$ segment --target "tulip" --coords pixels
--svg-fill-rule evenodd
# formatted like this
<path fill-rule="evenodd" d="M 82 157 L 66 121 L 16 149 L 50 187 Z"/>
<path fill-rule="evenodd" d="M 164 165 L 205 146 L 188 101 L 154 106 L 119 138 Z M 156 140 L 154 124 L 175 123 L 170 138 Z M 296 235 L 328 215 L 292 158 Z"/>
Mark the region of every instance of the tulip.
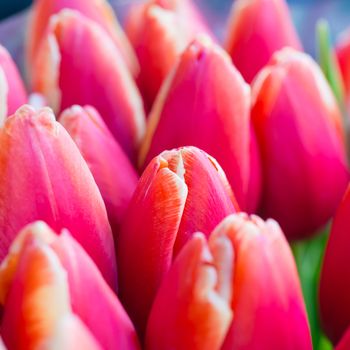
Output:
<path fill-rule="evenodd" d="M 75 104 L 83 105 L 88 104 L 93 105 L 103 117 L 107 125 L 126 153 L 131 159 L 135 158 L 138 146 L 144 131 L 144 115 L 142 101 L 135 84 L 122 59 L 120 53 L 106 33 L 94 22 L 72 10 L 64 10 L 50 20 L 48 32 L 43 41 L 37 55 L 33 72 L 33 90 L 43 94 L 54 109 L 60 111 Z"/>
<path fill-rule="evenodd" d="M 330 235 L 327 245 L 325 253 L 321 275 L 319 292 L 320 308 L 320 313 L 326 333 L 335 345 L 350 326 L 350 302 L 349 298 L 350 288 L 350 268 L 349 245 L 349 238 L 348 229 L 350 222 L 350 188 L 349 186 L 334 218 Z"/>
<path fill-rule="evenodd" d="M 191 0 L 148 0 L 146 3 L 136 4 L 132 6 L 126 20 L 126 31 L 134 48 L 140 64 L 141 69 L 139 77 L 139 85 L 144 97 L 146 107 L 150 108 L 164 79 L 178 59 L 178 57 L 190 42 L 199 34 L 206 34 L 211 35 L 209 30 Z"/>
<path fill-rule="evenodd" d="M 47 29 L 50 17 L 55 14 L 66 8 L 75 10 L 79 12 L 83 15 L 94 21 L 101 26 L 110 37 L 120 51 L 124 60 L 132 73 L 137 76 L 139 68 L 136 56 L 126 36 L 121 28 L 109 3 L 105 0 L 36 0 L 33 5 L 31 15 L 28 31 L 27 51 L 28 67 L 35 61 L 35 56 Z"/>
<path fill-rule="evenodd" d="M 182 54 L 179 63 L 164 84 L 151 112 L 145 138 L 140 153 L 141 163 L 148 164 L 151 159 L 164 150 L 182 146 L 191 145 L 201 148 L 217 159 L 227 175 L 240 207 L 251 212 L 256 208 L 260 192 L 260 163 L 253 160 L 258 158 L 258 152 L 250 118 L 250 89 L 233 65 L 228 55 L 208 38 L 200 38 L 193 41 Z"/>
<path fill-rule="evenodd" d="M 67 228 L 93 259 L 108 282 L 111 286 L 116 287 L 116 270 L 114 246 L 113 239 L 104 203 L 93 177 L 75 144 L 63 127 L 57 122 L 51 110 L 46 107 L 36 112 L 31 106 L 24 106 L 12 116 L 7 119 L 4 126 L 0 130 L 0 230 L 1 234 L 0 261 L 6 256 L 8 248 L 19 230 L 29 223 L 36 220 L 43 220 L 58 232 L 63 228 Z"/>
<path fill-rule="evenodd" d="M 81 247 L 71 236 L 67 230 L 63 230 L 60 235 L 56 235 L 44 222 L 36 222 L 25 227 L 19 234 L 11 246 L 9 253 L 0 267 L 0 281 L 1 301 L 4 306 L 4 313 L 1 328 L 5 343 L 10 349 L 31 348 L 31 342 L 43 341 L 47 337 L 52 336 L 52 332 L 65 326 L 61 325 L 53 327 L 53 322 L 62 322 L 68 312 L 83 323 L 84 327 L 101 349 L 130 349 L 135 350 L 139 348 L 135 331 L 130 320 L 121 305 L 118 299 L 106 283 L 91 259 Z M 46 317 L 47 309 L 56 317 Z M 73 333 L 73 329 L 67 325 L 67 333 Z M 67 334 L 62 330 L 62 337 L 66 338 Z M 42 331 L 35 332 L 39 325 Z M 79 338 L 79 333 L 72 338 Z M 90 302 L 97 299 L 98 303 Z"/>
<path fill-rule="evenodd" d="M 350 327 L 346 332 L 345 334 L 339 343 L 335 348 L 335 350 L 348 350 L 350 347 Z"/>
<path fill-rule="evenodd" d="M 311 234 L 327 222 L 334 213 L 349 180 L 349 173 L 346 160 L 344 138 L 341 123 L 341 114 L 334 96 L 320 69 L 310 57 L 292 49 L 286 48 L 276 53 L 268 65 L 258 75 L 253 83 L 252 91 L 253 97 L 252 118 L 256 131 L 262 160 L 263 176 L 263 189 L 261 209 L 262 216 L 276 219 L 289 239 L 298 239 Z"/>
<path fill-rule="evenodd" d="M 235 350 L 312 349 L 311 338 L 297 271 L 291 251 L 278 224 L 274 220 L 263 221 L 258 217 L 245 214 L 234 214 L 224 219 L 214 230 L 207 243 L 202 235 L 194 235 L 178 255 L 160 287 L 151 310 L 147 331 L 146 344 L 149 349 L 230 349 Z"/>
<path fill-rule="evenodd" d="M 117 244 L 118 271 L 119 283 L 119 295 L 142 338 L 150 308 L 157 290 L 163 277 L 169 269 L 173 258 L 197 230 L 209 235 L 212 229 L 227 215 L 238 210 L 232 191 L 223 171 L 217 162 L 204 152 L 194 147 L 186 147 L 181 149 L 164 152 L 152 160 L 142 175 L 126 213 Z"/>
<path fill-rule="evenodd" d="M 250 83 L 261 68 L 263 68 L 269 61 L 273 53 L 281 49 L 286 46 L 301 50 L 301 45 L 294 27 L 285 0 L 236 0 L 233 5 L 229 22 L 227 38 L 224 46 L 231 56 L 235 65 L 242 74 L 246 81 Z"/>
<path fill-rule="evenodd" d="M 78 147 L 89 167 L 100 190 L 105 203 L 112 230 L 116 239 L 123 216 L 138 182 L 138 176 L 127 157 L 122 150 L 120 146 L 109 131 L 98 112 L 91 106 L 82 107 L 78 106 L 74 106 L 64 111 L 59 120 L 68 132 Z"/>
<path fill-rule="evenodd" d="M 350 63 L 349 65 L 350 59 L 350 30 L 345 31 L 340 37 L 339 41 L 336 48 L 336 54 L 339 64 L 342 75 L 345 88 L 346 96 L 349 103 L 350 99 Z"/>
<path fill-rule="evenodd" d="M 5 119 L 8 115 L 12 115 L 20 106 L 27 102 L 27 95 L 25 90 L 24 85 L 17 68 L 9 53 L 4 47 L 0 45 L 0 124 L 2 125 Z"/>

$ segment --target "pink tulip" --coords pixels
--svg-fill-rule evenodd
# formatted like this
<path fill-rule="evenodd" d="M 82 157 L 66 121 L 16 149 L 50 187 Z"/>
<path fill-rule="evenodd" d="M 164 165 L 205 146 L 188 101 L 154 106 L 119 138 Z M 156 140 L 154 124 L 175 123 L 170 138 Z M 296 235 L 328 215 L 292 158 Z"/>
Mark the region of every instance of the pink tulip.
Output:
<path fill-rule="evenodd" d="M 245 210 L 254 211 L 258 203 L 260 191 L 260 166 L 258 156 L 258 152 L 250 118 L 250 89 L 233 65 L 228 55 L 218 46 L 212 43 L 209 38 L 201 38 L 193 41 L 183 53 L 177 66 L 164 83 L 161 91 L 157 98 L 150 115 L 148 127 L 140 154 L 141 163 L 147 165 L 152 158 L 164 150 L 182 146 L 191 145 L 201 148 L 217 159 L 227 175 L 240 207 Z"/>
<path fill-rule="evenodd" d="M 350 241 L 349 236 L 350 214 L 350 188 L 349 186 L 335 216 L 326 250 L 321 274 L 319 294 L 320 302 L 320 313 L 326 333 L 335 344 L 340 340 L 346 329 L 350 327 L 350 302 L 349 298 L 350 288 L 350 260 L 349 251 Z"/>
<path fill-rule="evenodd" d="M 231 56 L 235 65 L 242 74 L 246 81 L 251 82 L 260 69 L 264 67 L 270 59 L 273 53 L 286 46 L 301 50 L 301 45 L 292 22 L 285 0 L 236 0 L 233 5 L 232 12 L 229 24 L 225 47 Z"/>
<path fill-rule="evenodd" d="M 272 217 L 280 223 L 284 232 L 289 239 L 297 239 L 311 234 L 327 222 L 335 212 L 349 180 L 349 173 L 346 159 L 344 138 L 341 121 L 341 114 L 334 96 L 321 71 L 314 61 L 307 55 L 288 48 L 275 53 L 268 66 L 261 71 L 253 83 L 253 97 L 252 118 L 256 131 L 262 159 L 263 177 L 263 190 L 261 210 L 264 217 Z"/>
<path fill-rule="evenodd" d="M 133 5 L 127 18 L 126 25 L 126 30 L 130 40 L 133 45 L 141 67 L 139 79 L 139 85 L 144 97 L 146 106 L 150 108 L 164 79 L 178 59 L 178 57 L 190 42 L 199 34 L 206 34 L 211 35 L 209 30 L 191 0 L 148 0 L 147 2 Z"/>
<path fill-rule="evenodd" d="M 0 45 L 0 123 L 3 124 L 4 120 L 8 115 L 12 115 L 20 106 L 27 102 L 27 94 L 24 85 L 17 68 L 9 53 L 4 47 Z"/>
<path fill-rule="evenodd" d="M 291 251 L 278 224 L 272 220 L 264 221 L 254 215 L 250 217 L 246 214 L 234 214 L 224 219 L 214 230 L 207 243 L 201 234 L 194 235 L 176 258 L 169 272 L 165 277 L 159 289 L 152 308 L 148 324 L 146 342 L 148 349 L 167 349 L 254 350 L 289 349 L 312 350 L 311 338 L 297 271 Z"/>
<path fill-rule="evenodd" d="M 122 59 L 120 53 L 106 33 L 94 22 L 72 10 L 64 10 L 51 19 L 47 34 L 43 40 L 36 58 L 36 64 L 33 70 L 33 89 L 43 94 L 54 109 L 61 111 L 75 104 L 83 105 L 90 104 L 98 110 L 112 133 L 116 138 L 126 153 L 131 159 L 135 159 L 137 149 L 144 132 L 144 115 L 142 101 L 135 84 Z"/>
<path fill-rule="evenodd" d="M 109 131 L 98 112 L 91 106 L 82 107 L 78 106 L 74 106 L 64 111 L 59 120 L 68 132 L 75 142 L 88 165 L 100 190 L 105 203 L 110 223 L 116 239 L 123 216 L 138 182 L 138 176 L 128 159 L 117 142 Z"/>
<path fill-rule="evenodd" d="M 164 152 L 152 160 L 141 177 L 125 217 L 117 244 L 117 252 L 119 276 L 120 297 L 140 334 L 143 335 L 147 319 L 154 297 L 163 277 L 167 273 L 174 257 L 197 230 L 209 235 L 211 231 L 225 216 L 238 210 L 232 191 L 223 171 L 216 161 L 204 152 L 194 147 L 188 147 Z"/>
<path fill-rule="evenodd" d="M 81 247 L 70 235 L 68 231 L 64 230 L 57 236 L 44 222 L 37 222 L 26 227 L 21 231 L 11 246 L 10 251 L 0 268 L 0 282 L 1 300 L 4 305 L 4 314 L 1 326 L 2 333 L 5 342 L 9 349 L 31 348 L 31 342 L 43 341 L 48 337 L 53 337 L 52 332 L 61 328 L 61 341 L 66 341 L 67 337 L 73 336 L 71 340 L 78 344 L 76 339 L 80 339 L 79 328 L 76 335 L 71 325 L 63 323 L 68 315 L 73 317 L 81 322 L 85 331 L 101 349 L 139 349 L 136 334 L 131 322 L 114 293 L 108 286 L 91 259 Z M 49 314 L 48 309 L 52 313 L 53 319 L 44 315 Z M 62 325 L 54 326 L 53 322 L 62 322 Z M 42 331 L 34 332 L 41 325 Z M 59 343 L 55 336 L 54 342 Z M 67 332 L 62 331 L 65 327 Z M 38 286 L 37 281 L 41 282 Z"/>
<path fill-rule="evenodd" d="M 35 61 L 35 57 L 40 46 L 41 41 L 44 36 L 47 29 L 50 17 L 55 14 L 66 8 L 75 10 L 92 20 L 101 26 L 110 37 L 120 51 L 124 60 L 132 73 L 137 76 L 139 69 L 137 59 L 129 42 L 119 24 L 109 3 L 105 0 L 35 0 L 32 9 L 29 27 L 29 31 L 27 45 L 27 57 L 29 66 Z"/>
<path fill-rule="evenodd" d="M 93 177 L 75 144 L 63 127 L 57 122 L 51 110 L 46 108 L 36 112 L 31 106 L 24 106 L 12 116 L 7 119 L 4 126 L 0 130 L 0 230 L 1 234 L 0 261 L 6 256 L 8 248 L 18 232 L 27 224 L 39 219 L 43 220 L 57 232 L 66 227 L 92 258 L 110 285 L 116 287 L 116 269 L 113 239 L 104 203 Z"/>

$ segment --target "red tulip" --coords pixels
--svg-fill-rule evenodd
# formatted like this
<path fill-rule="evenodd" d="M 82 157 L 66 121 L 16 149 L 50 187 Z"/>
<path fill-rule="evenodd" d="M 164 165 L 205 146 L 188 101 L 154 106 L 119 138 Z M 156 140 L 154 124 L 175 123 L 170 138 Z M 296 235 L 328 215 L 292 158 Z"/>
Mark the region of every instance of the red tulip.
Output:
<path fill-rule="evenodd" d="M 139 68 L 137 60 L 132 48 L 121 28 L 115 16 L 112 8 L 106 0 L 35 0 L 32 9 L 29 27 L 29 31 L 27 45 L 27 56 L 29 65 L 33 64 L 42 39 L 47 29 L 50 17 L 55 14 L 66 8 L 75 10 L 99 24 L 111 38 L 121 53 L 130 70 L 134 75 L 138 74 Z"/>
<path fill-rule="evenodd" d="M 128 159 L 117 142 L 109 131 L 98 112 L 92 106 L 87 106 L 83 108 L 79 106 L 75 106 L 64 111 L 59 120 L 68 132 L 75 142 L 88 165 L 100 190 L 106 206 L 109 219 L 116 239 L 123 216 L 138 182 L 138 176 Z"/>
<path fill-rule="evenodd" d="M 346 332 L 344 336 L 343 336 L 341 340 L 335 348 L 335 350 L 348 350 L 350 347 L 350 327 Z"/>
<path fill-rule="evenodd" d="M 350 267 L 349 244 L 350 206 L 350 188 L 349 186 L 335 216 L 326 250 L 321 274 L 319 294 L 320 302 L 320 312 L 324 327 L 329 338 L 336 344 L 340 339 L 350 325 L 350 302 L 349 298 L 350 288 Z"/>
<path fill-rule="evenodd" d="M 51 19 L 47 35 L 43 40 L 36 58 L 36 64 L 33 70 L 33 86 L 34 90 L 43 94 L 51 106 L 60 111 L 75 104 L 83 105 L 88 104 L 93 105 L 103 117 L 108 127 L 129 157 L 134 158 L 144 131 L 144 115 L 142 101 L 134 82 L 126 68 L 119 51 L 105 32 L 99 25 L 76 12 L 71 10 L 64 10 Z"/>
<path fill-rule="evenodd" d="M 89 170 L 78 149 L 68 134 L 60 124 L 56 122 L 52 111 L 46 108 L 36 112 L 31 106 L 23 106 L 17 113 L 7 119 L 4 126 L 0 130 L 0 230 L 1 234 L 0 261 L 6 256 L 8 248 L 19 230 L 29 223 L 39 219 L 43 220 L 57 232 L 66 227 L 89 254 L 95 262 L 110 285 L 116 287 L 116 269 L 113 239 L 104 204 L 101 195 Z"/>
<path fill-rule="evenodd" d="M 341 123 L 341 114 L 336 101 L 320 69 L 310 57 L 302 53 L 287 48 L 275 54 L 269 64 L 259 74 L 253 84 L 253 98 L 252 117 L 256 131 L 262 159 L 263 177 L 263 190 L 261 211 L 264 216 L 276 219 L 289 239 L 298 239 L 312 233 L 326 223 L 334 213 L 349 180 L 343 133 Z"/>
<path fill-rule="evenodd" d="M 201 148 L 217 159 L 227 175 L 241 209 L 252 211 L 256 208 L 260 192 L 260 166 L 258 158 L 255 136 L 252 131 L 250 116 L 250 89 L 233 65 L 228 55 L 221 49 L 207 38 L 202 38 L 193 41 L 182 54 L 179 63 L 164 84 L 151 112 L 148 127 L 141 151 L 141 162 L 146 165 L 155 156 L 164 150 L 182 146 L 191 145 Z"/>
<path fill-rule="evenodd" d="M 211 35 L 209 30 L 191 0 L 148 0 L 146 3 L 136 4 L 132 6 L 126 22 L 126 31 L 130 40 L 133 45 L 140 64 L 141 69 L 139 79 L 139 85 L 143 94 L 147 107 L 151 107 L 153 102 L 164 79 L 178 59 L 178 57 L 190 42 L 199 34 L 206 34 Z"/>
<path fill-rule="evenodd" d="M 0 120 L 1 124 L 8 115 L 12 115 L 20 106 L 27 102 L 27 96 L 24 85 L 17 68 L 9 53 L 4 47 L 0 45 Z"/>
<path fill-rule="evenodd" d="M 349 104 L 350 100 L 350 30 L 348 30 L 342 34 L 336 48 L 336 53 L 342 75 L 345 88 L 346 96 Z"/>
<path fill-rule="evenodd" d="M 215 228 L 206 245 L 205 238 L 197 233 L 178 255 L 160 287 L 154 302 L 149 319 L 146 342 L 149 349 L 228 349 L 233 350 L 312 349 L 311 338 L 297 271 L 291 251 L 278 224 L 272 220 L 265 222 L 255 216 L 250 217 L 246 214 L 234 214 L 225 219 Z"/>
<path fill-rule="evenodd" d="M 140 180 L 125 217 L 117 244 L 117 251 L 119 275 L 120 297 L 141 335 L 144 331 L 149 311 L 156 292 L 174 257 L 197 230 L 209 235 L 212 229 L 227 215 L 238 210 L 233 194 L 222 169 L 215 160 L 199 149 L 191 147 L 165 152 L 153 159 L 144 172 Z"/>
<path fill-rule="evenodd" d="M 236 0 L 233 5 L 232 10 L 225 47 L 230 54 L 235 65 L 242 74 L 246 81 L 251 82 L 260 69 L 267 64 L 274 52 L 286 46 L 292 47 L 296 49 L 301 49 L 301 45 L 292 22 L 285 0 Z"/>
<path fill-rule="evenodd" d="M 234 266 L 234 252 L 228 238 L 222 237 L 212 244 L 207 244 L 205 237 L 201 234 L 195 234 L 179 254 L 169 272 L 165 277 L 157 294 L 148 322 L 146 341 L 146 349 L 164 349 L 219 350 L 224 340 L 232 320 L 233 313 L 230 306 L 232 294 L 231 285 Z"/>
<path fill-rule="evenodd" d="M 57 236 L 44 222 L 37 222 L 26 227 L 21 231 L 11 247 L 9 254 L 0 267 L 0 282 L 1 300 L 4 305 L 4 314 L 1 326 L 2 333 L 5 342 L 9 349 L 38 348 L 33 345 L 53 337 L 57 349 L 60 342 L 51 334 L 60 330 L 62 341 L 73 334 L 72 341 L 79 344 L 79 329 L 76 335 L 71 325 L 65 325 L 67 316 L 79 320 L 83 325 L 83 329 L 100 349 L 139 349 L 135 331 L 130 320 L 113 292 L 108 286 L 93 262 L 85 252 L 66 230 Z M 98 303 L 90 302 L 97 299 Z M 56 321 L 63 324 L 55 325 Z M 65 327 L 67 332 L 63 331 Z"/>

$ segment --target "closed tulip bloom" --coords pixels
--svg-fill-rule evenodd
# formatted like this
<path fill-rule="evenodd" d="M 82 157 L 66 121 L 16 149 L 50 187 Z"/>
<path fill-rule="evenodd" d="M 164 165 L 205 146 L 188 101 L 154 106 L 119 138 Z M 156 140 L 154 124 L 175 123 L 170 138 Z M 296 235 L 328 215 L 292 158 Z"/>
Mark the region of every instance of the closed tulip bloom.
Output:
<path fill-rule="evenodd" d="M 4 47 L 0 45 L 0 124 L 4 124 L 3 123 L 6 117 L 13 114 L 19 107 L 27 102 L 27 94 L 24 85 L 17 68 L 9 53 Z"/>
<path fill-rule="evenodd" d="M 145 101 L 146 107 L 150 108 L 164 79 L 178 59 L 178 57 L 190 42 L 199 34 L 206 34 L 211 35 L 209 30 L 191 0 L 149 0 L 145 3 L 132 5 L 126 21 L 126 31 L 134 48 L 140 64 L 141 69 L 139 77 L 139 85 Z"/>
<path fill-rule="evenodd" d="M 346 188 L 349 177 L 345 151 L 345 145 L 340 111 L 334 96 L 321 71 L 314 61 L 305 54 L 286 48 L 276 53 L 268 65 L 259 74 L 253 84 L 253 99 L 252 116 L 260 149 L 263 173 L 263 189 L 261 209 L 262 216 L 276 219 L 289 239 L 299 239 L 311 234 L 327 222 L 334 213 Z"/>
<path fill-rule="evenodd" d="M 264 221 L 255 216 L 250 217 L 246 214 L 235 214 L 227 217 L 216 227 L 206 243 L 202 234 L 196 234 L 184 247 L 175 260 L 159 289 L 152 308 L 148 323 L 146 343 L 149 349 L 216 349 L 245 350 L 298 349 L 311 350 L 312 346 L 308 322 L 295 263 L 288 244 L 278 224 L 272 220 Z"/>
<path fill-rule="evenodd" d="M 350 288 L 350 265 L 349 248 L 350 244 L 349 239 L 350 209 L 350 188 L 348 188 L 334 218 L 330 235 L 325 254 L 321 275 L 319 293 L 321 318 L 326 332 L 335 345 L 340 340 L 346 329 L 350 327 L 350 302 L 349 298 Z"/>
<path fill-rule="evenodd" d="M 50 17 L 55 14 L 66 8 L 75 10 L 79 12 L 83 15 L 94 21 L 102 27 L 111 38 L 120 51 L 124 59 L 130 70 L 134 75 L 138 74 L 139 68 L 135 54 L 126 36 L 120 26 L 108 1 L 104 0 L 35 0 L 32 7 L 30 21 L 28 30 L 27 53 L 28 65 L 33 64 L 38 49 L 47 29 Z"/>
<path fill-rule="evenodd" d="M 336 51 L 336 56 L 337 56 L 344 83 L 347 100 L 348 104 L 350 101 L 350 29 L 349 29 L 341 35 L 337 44 Z"/>
<path fill-rule="evenodd" d="M 33 70 L 33 90 L 41 93 L 47 98 L 48 102 L 55 110 L 60 111 L 75 104 L 84 105 L 89 104 L 94 106 L 104 119 L 107 126 L 118 141 L 125 152 L 131 159 L 135 158 L 139 144 L 144 132 L 144 115 L 142 101 L 136 86 L 123 61 L 120 53 L 104 30 L 97 24 L 73 10 L 64 10 L 51 19 L 47 33 L 40 46 Z"/>
<path fill-rule="evenodd" d="M 81 247 L 65 229 L 57 236 L 44 222 L 37 222 L 27 226 L 21 231 L 12 245 L 8 255 L 0 267 L 0 289 L 1 301 L 4 306 L 4 314 L 1 326 L 2 334 L 9 349 L 25 348 L 32 341 L 36 341 L 35 336 L 41 336 L 38 340 L 42 341 L 54 331 L 57 333 L 60 328 L 61 340 L 67 341 L 67 337 L 78 344 L 81 330 L 74 333 L 74 325 L 65 324 L 66 312 L 78 319 L 82 325 L 81 329 L 102 349 L 113 349 L 117 348 L 135 350 L 139 348 L 136 334 L 131 322 L 113 291 L 109 288 L 91 259 Z M 46 310 L 51 310 L 53 316 L 58 312 L 60 317 L 57 321 L 63 323 L 52 328 L 52 321 L 56 322 L 56 318 L 45 317 L 44 314 L 51 314 Z M 32 331 L 40 326 L 48 334 L 40 334 Z M 56 334 L 53 343 L 57 347 L 59 334 Z M 47 295 L 39 289 L 45 288 L 49 283 Z M 43 286 L 37 286 L 36 282 L 42 278 Z M 31 294 L 38 295 L 42 294 L 42 301 Z M 50 284 L 54 281 L 59 282 L 59 286 Z M 98 303 L 90 302 L 97 299 Z"/>
<path fill-rule="evenodd" d="M 152 160 L 146 169 L 141 178 L 128 208 L 117 243 L 117 249 L 120 297 L 141 335 L 143 335 L 149 311 L 158 288 L 164 276 L 168 271 L 173 259 L 194 233 L 199 230 L 208 236 L 214 227 L 227 215 L 238 210 L 232 191 L 222 169 L 215 160 L 199 149 L 192 147 L 187 147 L 181 149 L 164 152 Z"/>
<path fill-rule="evenodd" d="M 255 137 L 250 117 L 250 89 L 233 65 L 228 55 L 217 45 L 211 42 L 209 38 L 203 37 L 193 41 L 183 53 L 178 64 L 166 80 L 150 114 L 146 136 L 141 147 L 140 158 L 141 163 L 147 165 L 152 158 L 164 150 L 189 145 L 199 147 L 214 157 L 223 168 L 231 185 L 241 209 L 253 212 L 258 204 L 260 189 L 260 167 Z"/>
<path fill-rule="evenodd" d="M 75 106 L 64 111 L 59 120 L 68 132 L 75 142 L 88 165 L 100 190 L 105 203 L 112 230 L 116 239 L 123 216 L 138 182 L 138 175 L 125 154 L 106 126 L 96 109 L 90 106 L 81 107 L 79 106 Z"/>
<path fill-rule="evenodd" d="M 250 83 L 261 68 L 267 64 L 273 53 L 287 46 L 300 50 L 301 45 L 291 19 L 285 0 L 236 0 L 233 5 L 229 22 L 228 31 L 225 46 L 232 58 L 235 65 L 242 74 L 246 81 Z"/>
<path fill-rule="evenodd" d="M 0 230 L 1 234 L 0 261 L 4 258 L 11 243 L 19 230 L 29 223 L 36 220 L 43 220 L 58 232 L 63 228 L 67 228 L 93 259 L 108 282 L 111 286 L 116 287 L 116 266 L 113 239 L 105 207 L 99 190 L 87 165 L 70 136 L 56 120 L 51 110 L 47 108 L 37 111 L 29 106 L 24 106 L 8 119 L 0 130 Z"/>
<path fill-rule="evenodd" d="M 158 292 L 149 317 L 146 340 L 146 349 L 165 349 L 220 350 L 232 320 L 233 313 L 231 309 L 232 285 L 232 277 L 234 266 L 232 246 L 230 240 L 225 237 L 219 239 L 213 244 L 209 245 L 202 234 L 196 234 L 184 247 L 177 257 L 169 272 L 165 277 Z"/>

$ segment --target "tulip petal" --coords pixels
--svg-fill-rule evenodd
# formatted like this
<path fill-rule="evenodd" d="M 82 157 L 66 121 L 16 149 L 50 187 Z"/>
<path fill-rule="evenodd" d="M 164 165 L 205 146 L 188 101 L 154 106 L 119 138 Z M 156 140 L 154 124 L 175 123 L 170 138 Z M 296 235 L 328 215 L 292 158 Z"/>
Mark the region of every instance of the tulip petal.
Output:
<path fill-rule="evenodd" d="M 119 232 L 119 228 L 126 209 L 138 182 L 138 177 L 135 170 L 117 142 L 110 133 L 98 112 L 93 107 L 89 106 L 82 107 L 78 106 L 74 106 L 64 111 L 58 120 L 63 125 L 75 142 L 88 165 L 100 190 L 105 203 L 107 211 L 114 235 L 116 240 Z"/>
<path fill-rule="evenodd" d="M 4 258 L 11 243 L 18 231 L 27 224 L 39 219 L 43 220 L 58 232 L 65 227 L 69 229 L 72 234 L 93 259 L 108 282 L 111 286 L 116 287 L 116 272 L 114 244 L 104 204 L 95 182 L 78 149 L 68 134 L 60 124 L 55 121 L 52 111 L 45 108 L 36 112 L 31 106 L 24 106 L 14 115 L 7 120 L 0 132 L 0 226 L 1 233 L 0 248 L 0 261 Z"/>
<path fill-rule="evenodd" d="M 220 349 L 230 325 L 232 318 L 232 311 L 230 307 L 232 293 L 231 288 L 233 268 L 233 252 L 230 240 L 226 238 L 220 238 L 210 247 L 212 252 L 207 245 L 205 237 L 201 234 L 195 234 L 179 254 L 169 272 L 166 276 L 158 292 L 149 317 L 146 340 L 146 349 L 192 349 L 211 350 Z"/>
<path fill-rule="evenodd" d="M 65 9 L 51 19 L 48 31 L 40 47 L 35 63 L 33 74 L 33 89 L 43 94 L 51 105 L 59 111 L 70 107 L 75 104 L 83 105 L 88 104 L 93 105 L 99 112 L 109 128 L 129 157 L 134 160 L 140 140 L 143 135 L 145 122 L 142 101 L 133 79 L 127 70 L 118 50 L 105 32 L 94 22 L 75 11 Z M 50 71 L 50 75 L 44 74 Z"/>

